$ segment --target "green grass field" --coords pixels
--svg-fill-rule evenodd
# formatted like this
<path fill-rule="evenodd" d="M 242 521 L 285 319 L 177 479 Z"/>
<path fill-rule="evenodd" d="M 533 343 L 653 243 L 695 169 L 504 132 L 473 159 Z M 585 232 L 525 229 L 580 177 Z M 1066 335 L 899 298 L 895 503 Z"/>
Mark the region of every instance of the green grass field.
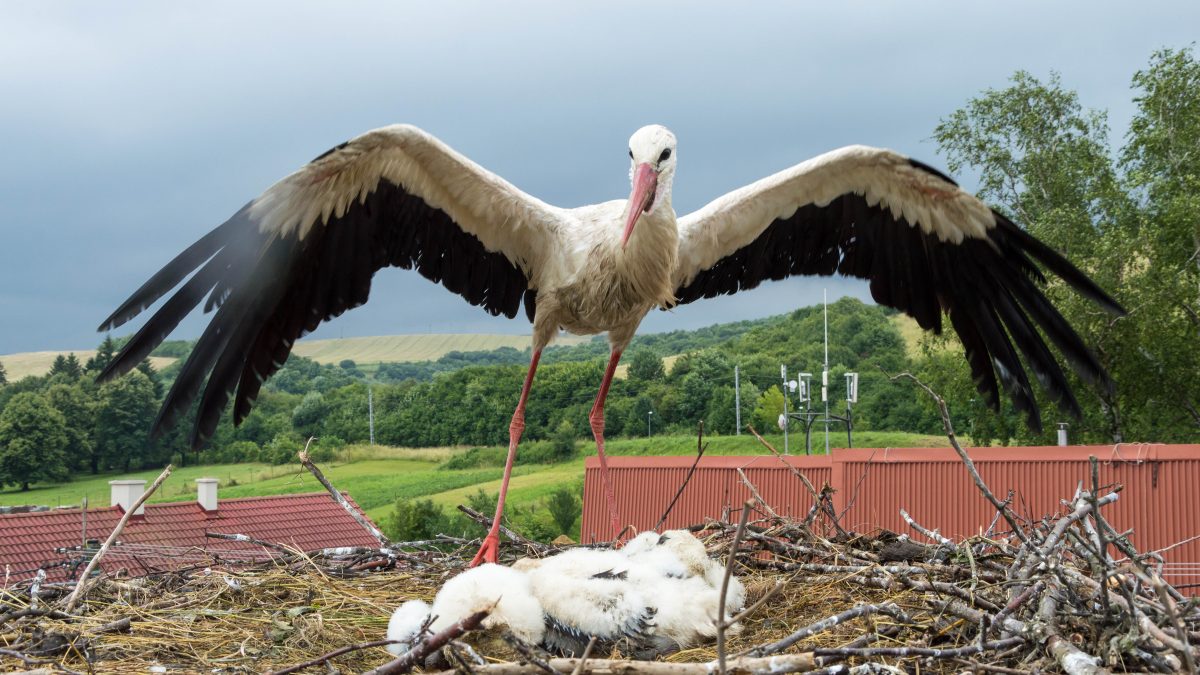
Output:
<path fill-rule="evenodd" d="M 339 460 L 322 465 L 323 472 L 338 489 L 348 492 L 377 523 L 387 517 L 397 499 L 430 498 L 435 504 L 451 510 L 478 490 L 497 493 L 503 472 L 500 466 L 458 470 L 437 469 L 438 465 L 467 448 L 438 448 L 416 449 L 355 446 L 342 453 Z M 251 463 L 178 467 L 151 502 L 194 500 L 196 477 L 219 477 L 221 499 L 323 491 L 319 483 L 305 470 L 297 465 L 275 466 Z M 151 482 L 159 471 L 142 471 L 129 474 L 83 475 L 77 480 L 61 484 L 36 487 L 27 492 L 12 490 L 0 491 L 0 505 L 34 504 L 52 506 L 78 505 L 85 494 L 93 507 L 109 506 L 109 480 L 120 478 L 143 478 Z M 516 507 L 542 501 L 561 486 L 582 484 L 585 458 L 595 453 L 593 444 L 580 441 L 578 458 L 561 464 L 516 466 L 507 501 Z M 692 455 L 696 449 L 696 437 L 682 435 L 610 440 L 608 447 L 609 454 L 629 456 L 660 455 Z M 937 447 L 947 445 L 945 437 L 893 432 L 859 432 L 854 439 L 856 447 Z M 763 454 L 767 452 L 751 435 L 708 437 L 706 455 Z M 783 450 L 783 436 L 776 434 L 765 437 L 778 449 Z M 814 437 L 814 451 L 823 450 L 823 437 Z M 801 450 L 798 439 L 791 451 Z"/>

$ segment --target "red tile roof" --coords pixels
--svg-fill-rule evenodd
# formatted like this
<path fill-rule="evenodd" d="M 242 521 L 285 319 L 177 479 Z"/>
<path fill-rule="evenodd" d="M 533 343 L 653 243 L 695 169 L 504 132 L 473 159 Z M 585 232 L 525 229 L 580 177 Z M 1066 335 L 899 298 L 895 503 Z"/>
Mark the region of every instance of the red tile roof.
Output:
<path fill-rule="evenodd" d="M 196 501 L 146 504 L 144 515 L 132 517 L 114 545 L 100 564 L 106 573 L 125 572 L 133 576 L 205 563 L 215 554 L 243 561 L 264 560 L 270 557 L 263 547 L 248 543 L 206 538 L 205 532 L 244 535 L 306 551 L 343 546 L 378 547 L 378 542 L 325 493 L 316 493 L 220 500 L 217 511 L 207 512 Z M 0 515 L 0 579 L 7 578 L 8 583 L 34 577 L 39 567 L 45 567 L 50 581 L 69 579 L 75 571 L 62 564 L 72 557 L 80 559 L 80 552 L 58 553 L 55 548 L 78 547 L 82 542 L 83 510 L 77 508 L 27 513 Z M 87 539 L 105 541 L 124 512 L 116 506 L 86 511 Z M 361 511 L 357 504 L 349 500 L 356 510 Z"/>

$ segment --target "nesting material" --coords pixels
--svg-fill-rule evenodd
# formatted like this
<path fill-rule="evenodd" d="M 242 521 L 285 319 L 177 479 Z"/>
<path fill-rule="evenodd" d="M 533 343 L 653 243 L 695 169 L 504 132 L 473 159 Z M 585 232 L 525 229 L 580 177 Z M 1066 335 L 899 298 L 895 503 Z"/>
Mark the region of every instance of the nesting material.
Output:
<path fill-rule="evenodd" d="M 740 621 L 741 633 L 727 633 L 725 653 L 732 672 L 747 675 L 847 668 L 849 672 L 1032 672 L 1186 672 L 1197 660 L 1200 608 L 1155 574 L 1155 553 L 1140 554 L 1099 515 L 1116 492 L 1100 490 L 1095 496 L 1082 491 L 1059 513 L 1035 521 L 1001 518 L 983 535 L 968 540 L 926 544 L 915 519 L 912 538 L 887 532 L 841 533 L 829 518 L 800 522 L 766 517 L 751 522 L 734 557 L 733 572 L 740 581 L 749 613 Z M 463 541 L 461 548 L 388 555 L 373 550 L 351 555 L 290 556 L 256 568 L 228 569 L 215 559 L 206 567 L 136 579 L 98 578 L 74 616 L 61 613 L 68 586 L 42 585 L 34 608 L 28 582 L 0 587 L 0 671 L 50 669 L 111 673 L 180 672 L 260 672 L 292 668 L 304 673 L 359 672 L 383 666 L 395 658 L 382 643 L 392 610 L 408 599 L 428 602 L 464 570 L 478 543 Z M 444 647 L 452 663 L 481 675 L 536 675 L 544 672 L 533 660 L 570 674 L 579 661 L 536 652 L 520 654 L 503 636 L 509 629 L 499 625 L 469 633 Z M 615 661 L 636 656 L 619 641 L 595 647 L 581 672 L 663 674 L 669 660 L 672 675 L 704 675 L 717 672 L 715 643 L 707 640 L 651 661 Z M 721 564 L 729 555 L 735 528 L 727 523 L 709 523 L 693 530 L 708 559 Z M 647 533 L 614 556 L 657 559 Z M 540 548 L 541 567 L 568 553 Z M 663 556 L 660 570 L 674 564 Z"/>

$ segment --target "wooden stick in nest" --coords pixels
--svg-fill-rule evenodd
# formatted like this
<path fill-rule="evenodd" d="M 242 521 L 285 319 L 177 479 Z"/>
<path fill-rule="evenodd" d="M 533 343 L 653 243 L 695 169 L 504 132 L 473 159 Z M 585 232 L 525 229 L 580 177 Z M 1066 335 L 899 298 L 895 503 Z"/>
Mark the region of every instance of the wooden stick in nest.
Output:
<path fill-rule="evenodd" d="M 684 478 L 673 498 L 658 521 L 652 529 L 656 531 L 663 525 L 686 487 L 689 483 L 701 460 L 709 444 L 703 443 L 704 422 L 701 419 L 698 426 L 697 449 L 697 454 L 695 459 Z"/>
<path fill-rule="evenodd" d="M 132 516 L 161 485 L 172 472 L 173 466 L 169 464 L 164 469 L 148 488 L 126 511 L 97 553 L 89 562 L 80 576 L 72 593 L 68 596 L 64 609 L 69 613 L 73 611 L 78 601 L 86 594 L 86 590 L 89 585 L 89 577 L 112 546 Z"/>
<path fill-rule="evenodd" d="M 494 605 L 470 615 L 433 635 L 426 638 L 403 655 L 383 665 L 364 673 L 363 675 L 391 675 L 409 672 L 412 668 L 424 664 L 425 658 L 451 641 L 457 639 L 467 632 L 475 629 L 490 612 Z"/>
<path fill-rule="evenodd" d="M 550 548 L 546 545 L 538 542 L 533 541 L 519 534 L 507 527 L 501 524 L 499 530 L 514 542 L 519 544 L 529 549 L 540 553 L 545 551 Z M 456 508 L 473 520 L 485 527 L 490 529 L 493 519 L 482 514 L 467 506 L 459 504 Z"/>
<path fill-rule="evenodd" d="M 345 646 L 329 652 L 313 659 L 277 670 L 268 672 L 268 675 L 287 675 L 308 668 L 324 664 L 336 657 L 355 651 L 396 644 L 399 640 L 385 639 Z"/>
<path fill-rule="evenodd" d="M 301 464 L 312 473 L 315 478 L 323 485 L 337 503 L 361 526 L 376 539 L 382 548 L 389 548 L 390 544 L 386 536 L 357 511 L 349 502 L 328 480 L 320 469 L 312 462 L 307 449 L 316 437 L 309 437 L 304 449 L 298 453 L 298 458 Z"/>

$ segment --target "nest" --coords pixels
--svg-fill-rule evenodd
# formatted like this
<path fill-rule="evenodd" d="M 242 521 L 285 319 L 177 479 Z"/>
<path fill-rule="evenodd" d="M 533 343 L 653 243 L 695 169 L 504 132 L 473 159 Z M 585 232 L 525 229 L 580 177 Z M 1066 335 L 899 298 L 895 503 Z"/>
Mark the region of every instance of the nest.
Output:
<path fill-rule="evenodd" d="M 967 455 L 955 444 L 983 496 L 996 507 L 996 517 L 982 536 L 953 542 L 902 514 L 922 541 L 886 531 L 862 535 L 842 529 L 827 490 L 813 491 L 814 505 L 804 520 L 781 519 L 746 481 L 757 501 L 745 504 L 739 525 L 712 521 L 692 528 L 713 556 L 721 556 L 747 587 L 749 608 L 719 624 L 717 644 L 688 647 L 656 661 L 631 661 L 617 648 L 576 658 L 557 658 L 502 631 L 476 631 L 483 611 L 422 640 L 408 654 L 393 660 L 383 640 L 391 611 L 405 599 L 431 600 L 446 579 L 464 569 L 478 543 L 448 537 L 368 549 L 333 549 L 307 554 L 262 541 L 273 561 L 240 568 L 215 558 L 210 565 L 134 579 L 100 578 L 76 592 L 82 603 L 66 597 L 76 584 L 45 585 L 36 580 L 0 588 L 0 670 L 125 673 L 198 672 L 408 672 L 440 653 L 457 671 L 488 675 L 672 675 L 907 672 L 1065 672 L 1075 675 L 1112 672 L 1195 672 L 1200 658 L 1200 606 L 1160 578 L 1161 555 L 1140 553 L 1101 515 L 1104 506 L 1115 501 L 1121 486 L 1093 485 L 1064 502 L 1063 512 L 1034 521 L 1023 520 L 987 489 Z M 512 541 L 503 549 L 509 563 L 519 555 L 549 555 L 555 550 L 502 528 Z M 486 526 L 490 519 L 459 507 Z"/>
<path fill-rule="evenodd" d="M 1003 534 L 929 545 L 885 531 L 866 536 L 842 531 L 816 507 L 804 523 L 766 515 L 743 526 L 712 522 L 693 528 L 715 556 L 727 556 L 736 547 L 734 568 L 747 587 L 751 610 L 721 648 L 708 644 L 667 655 L 668 671 L 662 662 L 627 662 L 619 650 L 591 654 L 583 671 L 682 672 L 709 672 L 723 651 L 730 671 L 767 673 L 766 663 L 775 657 L 774 671 L 951 671 L 1006 672 L 1035 670 L 1102 673 L 1103 669 L 1169 672 L 1188 668 L 1200 620 L 1196 606 L 1165 585 L 1138 555 L 1101 570 L 1088 542 L 1088 529 L 1103 528 L 1104 520 L 1091 518 L 1106 501 L 1081 492 L 1065 514 Z M 392 609 L 405 599 L 431 599 L 446 578 L 464 569 L 472 543 L 446 539 L 388 554 L 370 550 L 329 555 L 280 554 L 273 563 L 242 569 L 205 568 L 134 579 L 98 579 L 74 614 L 58 610 L 69 586 L 12 586 L 0 596 L 0 669 L 120 673 L 171 672 L 265 672 L 312 663 L 298 672 L 400 672 L 381 642 Z M 571 672 L 578 660 L 556 659 L 507 635 L 452 626 L 460 633 L 443 639 L 458 670 L 505 673 Z M 549 548 L 528 541 L 506 547 L 506 555 L 547 554 Z M 322 660 L 329 652 L 350 647 L 344 653 Z"/>

